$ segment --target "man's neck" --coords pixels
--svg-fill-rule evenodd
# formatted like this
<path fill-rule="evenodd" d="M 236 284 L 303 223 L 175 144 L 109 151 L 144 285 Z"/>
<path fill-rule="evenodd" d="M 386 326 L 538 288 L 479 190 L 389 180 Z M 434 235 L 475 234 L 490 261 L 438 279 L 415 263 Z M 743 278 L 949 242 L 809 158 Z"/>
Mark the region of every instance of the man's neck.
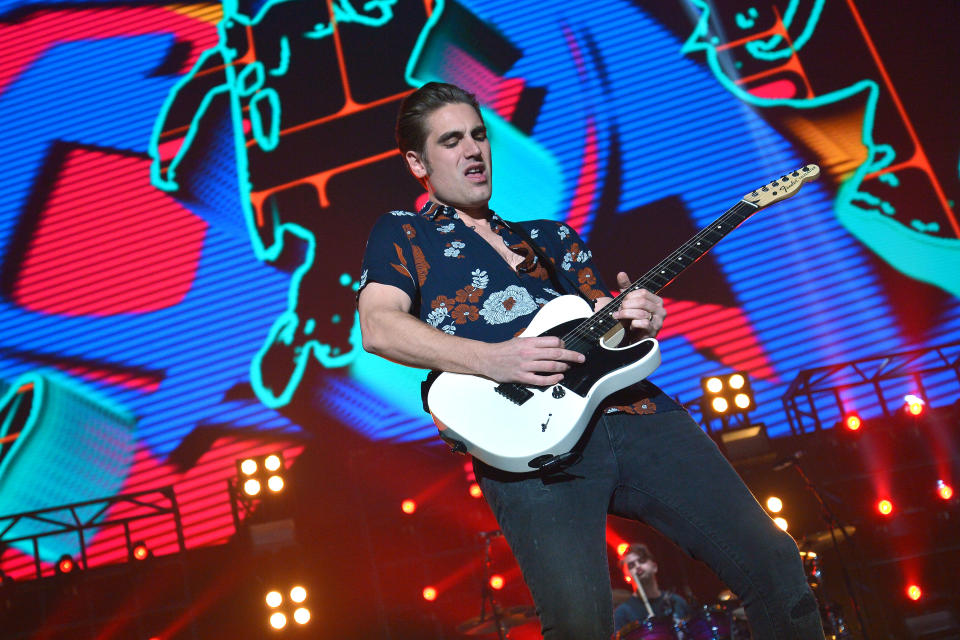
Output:
<path fill-rule="evenodd" d="M 465 224 L 472 226 L 478 226 L 482 228 L 489 228 L 490 209 L 485 208 L 480 210 L 468 210 L 456 209 L 456 210 Z"/>

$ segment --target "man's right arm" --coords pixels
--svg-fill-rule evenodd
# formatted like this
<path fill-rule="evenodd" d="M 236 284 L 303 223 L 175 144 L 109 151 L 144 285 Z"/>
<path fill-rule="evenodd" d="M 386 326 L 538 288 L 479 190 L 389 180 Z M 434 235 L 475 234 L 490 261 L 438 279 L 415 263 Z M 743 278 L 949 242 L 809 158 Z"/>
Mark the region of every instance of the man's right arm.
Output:
<path fill-rule="evenodd" d="M 408 294 L 397 287 L 370 281 L 360 292 L 358 307 L 364 350 L 407 366 L 484 376 L 499 382 L 517 382 L 525 384 L 549 386 L 558 383 L 571 362 L 578 363 L 583 361 L 582 354 L 564 349 L 561 339 L 552 336 L 536 337 L 520 337 L 498 343 L 488 343 L 450 335 L 429 325 L 409 313 L 413 303 Z"/>

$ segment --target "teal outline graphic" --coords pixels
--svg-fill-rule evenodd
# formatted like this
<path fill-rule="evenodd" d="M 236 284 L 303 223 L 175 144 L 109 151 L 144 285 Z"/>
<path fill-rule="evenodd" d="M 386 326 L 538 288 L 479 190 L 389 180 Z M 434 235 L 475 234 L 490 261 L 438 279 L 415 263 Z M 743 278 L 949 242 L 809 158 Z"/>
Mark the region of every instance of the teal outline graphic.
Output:
<path fill-rule="evenodd" d="M 255 27 L 278 5 L 303 0 L 269 0 L 252 19 L 239 12 L 237 0 L 223 0 L 223 18 L 217 23 L 218 45 L 201 53 L 193 68 L 174 85 L 156 118 L 148 147 L 151 158 L 151 183 L 158 189 L 172 193 L 178 190 L 177 169 L 193 145 L 202 119 L 216 98 L 223 96 L 228 99 L 236 159 L 237 180 L 242 211 L 251 244 L 257 259 L 264 262 L 274 262 L 284 250 L 286 234 L 300 241 L 306 247 L 302 263 L 295 269 L 290 281 L 287 308 L 273 323 L 263 344 L 250 362 L 250 382 L 261 403 L 270 408 L 282 407 L 290 402 L 311 357 L 325 368 L 343 367 L 350 363 L 361 349 L 359 323 L 355 313 L 349 339 L 351 349 L 345 353 L 310 336 L 316 328 L 317 318 L 301 318 L 297 312 L 301 281 L 315 261 L 317 241 L 313 232 L 297 223 L 281 222 L 274 204 L 273 217 L 273 238 L 265 239 L 258 233 L 251 198 L 252 189 L 243 126 L 243 106 L 248 103 L 253 138 L 263 151 L 269 152 L 277 148 L 282 114 L 280 97 L 272 88 L 264 87 L 266 76 L 281 77 L 290 69 L 290 40 L 284 35 L 280 40 L 280 61 L 275 69 L 265 70 L 262 62 L 256 61 L 237 71 L 238 50 L 228 46 L 228 31 L 236 26 Z M 180 147 L 163 173 L 159 147 L 164 123 L 180 92 L 210 63 L 223 65 L 223 82 L 210 89 L 197 107 Z M 366 15 L 355 8 L 350 0 L 336 0 L 333 5 L 333 20 L 327 24 L 318 23 L 301 35 L 305 38 L 318 39 L 333 35 L 334 24 L 351 22 L 370 27 L 382 26 L 392 20 L 394 0 L 370 0 L 363 5 L 363 10 L 377 15 Z M 293 369 L 282 389 L 274 390 L 264 382 L 262 369 L 264 357 L 274 344 L 292 349 Z M 305 339 L 297 345 L 298 330 Z M 356 286 L 352 281 L 344 286 Z"/>
<path fill-rule="evenodd" d="M 891 145 L 878 143 L 874 139 L 875 116 L 882 88 L 873 80 L 863 79 L 841 89 L 809 99 L 773 99 L 754 96 L 739 86 L 723 71 L 716 45 L 716 37 L 708 35 L 711 10 L 708 0 L 689 0 L 701 13 L 696 25 L 680 51 L 685 55 L 702 52 L 711 71 L 724 88 L 745 103 L 759 108 L 784 107 L 800 110 L 817 108 L 850 99 L 859 94 L 865 94 L 866 104 L 860 138 L 867 150 L 867 158 L 839 188 L 834 203 L 837 218 L 846 229 L 877 255 L 901 273 L 938 287 L 956 296 L 960 297 L 960 245 L 960 239 L 932 236 L 933 226 L 918 220 L 912 222 L 912 229 L 889 217 L 895 212 L 892 204 L 861 188 L 865 175 L 891 167 L 897 155 Z M 821 16 L 824 0 L 816 0 L 800 36 L 795 40 L 793 49 L 787 46 L 777 50 L 783 39 L 778 36 L 747 47 L 748 52 L 759 59 L 770 60 L 788 57 L 808 42 Z M 800 0 L 791 0 L 782 20 L 787 28 L 792 26 Z"/>
<path fill-rule="evenodd" d="M 13 514 L 58 506 L 113 494 L 122 488 L 133 460 L 136 417 L 120 404 L 59 371 L 43 368 L 25 373 L 13 380 L 0 396 L 0 416 L 6 414 L 0 426 L 0 438 L 13 434 L 14 418 L 28 397 L 18 391 L 26 385 L 32 385 L 29 410 L 14 441 L 0 445 L 5 454 L 0 461 L 0 514 Z M 3 532 L 7 539 L 24 536 L 38 536 L 36 553 L 40 559 L 51 563 L 65 553 L 73 555 L 79 551 L 79 540 L 75 534 L 43 534 L 62 529 L 58 522 L 29 519 L 6 522 Z M 33 540 L 27 539 L 9 545 L 27 554 L 34 555 Z M 90 515 L 98 507 L 84 507 L 79 512 Z M 69 522 L 69 515 L 64 511 L 63 522 Z"/>

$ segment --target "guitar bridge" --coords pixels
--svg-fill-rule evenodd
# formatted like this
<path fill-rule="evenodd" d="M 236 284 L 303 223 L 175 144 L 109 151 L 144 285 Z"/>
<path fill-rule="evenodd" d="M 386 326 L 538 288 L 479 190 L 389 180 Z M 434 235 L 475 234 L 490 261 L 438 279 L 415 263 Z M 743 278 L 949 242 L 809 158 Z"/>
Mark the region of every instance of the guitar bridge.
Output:
<path fill-rule="evenodd" d="M 532 392 L 524 386 L 513 383 L 504 383 L 495 387 L 495 391 L 512 402 L 517 405 L 521 405 L 534 395 Z"/>

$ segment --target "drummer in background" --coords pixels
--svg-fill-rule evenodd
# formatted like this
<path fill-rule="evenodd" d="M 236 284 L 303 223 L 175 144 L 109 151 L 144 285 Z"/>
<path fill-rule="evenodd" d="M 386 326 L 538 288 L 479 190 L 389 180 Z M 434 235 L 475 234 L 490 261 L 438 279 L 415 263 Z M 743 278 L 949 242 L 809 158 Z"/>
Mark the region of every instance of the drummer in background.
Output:
<path fill-rule="evenodd" d="M 650 614 L 640 592 L 641 587 L 646 597 L 654 616 L 672 616 L 677 625 L 689 618 L 691 613 L 690 606 L 682 597 L 672 592 L 659 588 L 656 576 L 658 567 L 647 546 L 641 543 L 633 543 L 627 549 L 620 559 L 620 566 L 630 577 L 635 592 L 627 601 L 617 607 L 614 613 L 615 628 L 620 629 L 633 622 L 642 622 L 648 618 Z"/>

